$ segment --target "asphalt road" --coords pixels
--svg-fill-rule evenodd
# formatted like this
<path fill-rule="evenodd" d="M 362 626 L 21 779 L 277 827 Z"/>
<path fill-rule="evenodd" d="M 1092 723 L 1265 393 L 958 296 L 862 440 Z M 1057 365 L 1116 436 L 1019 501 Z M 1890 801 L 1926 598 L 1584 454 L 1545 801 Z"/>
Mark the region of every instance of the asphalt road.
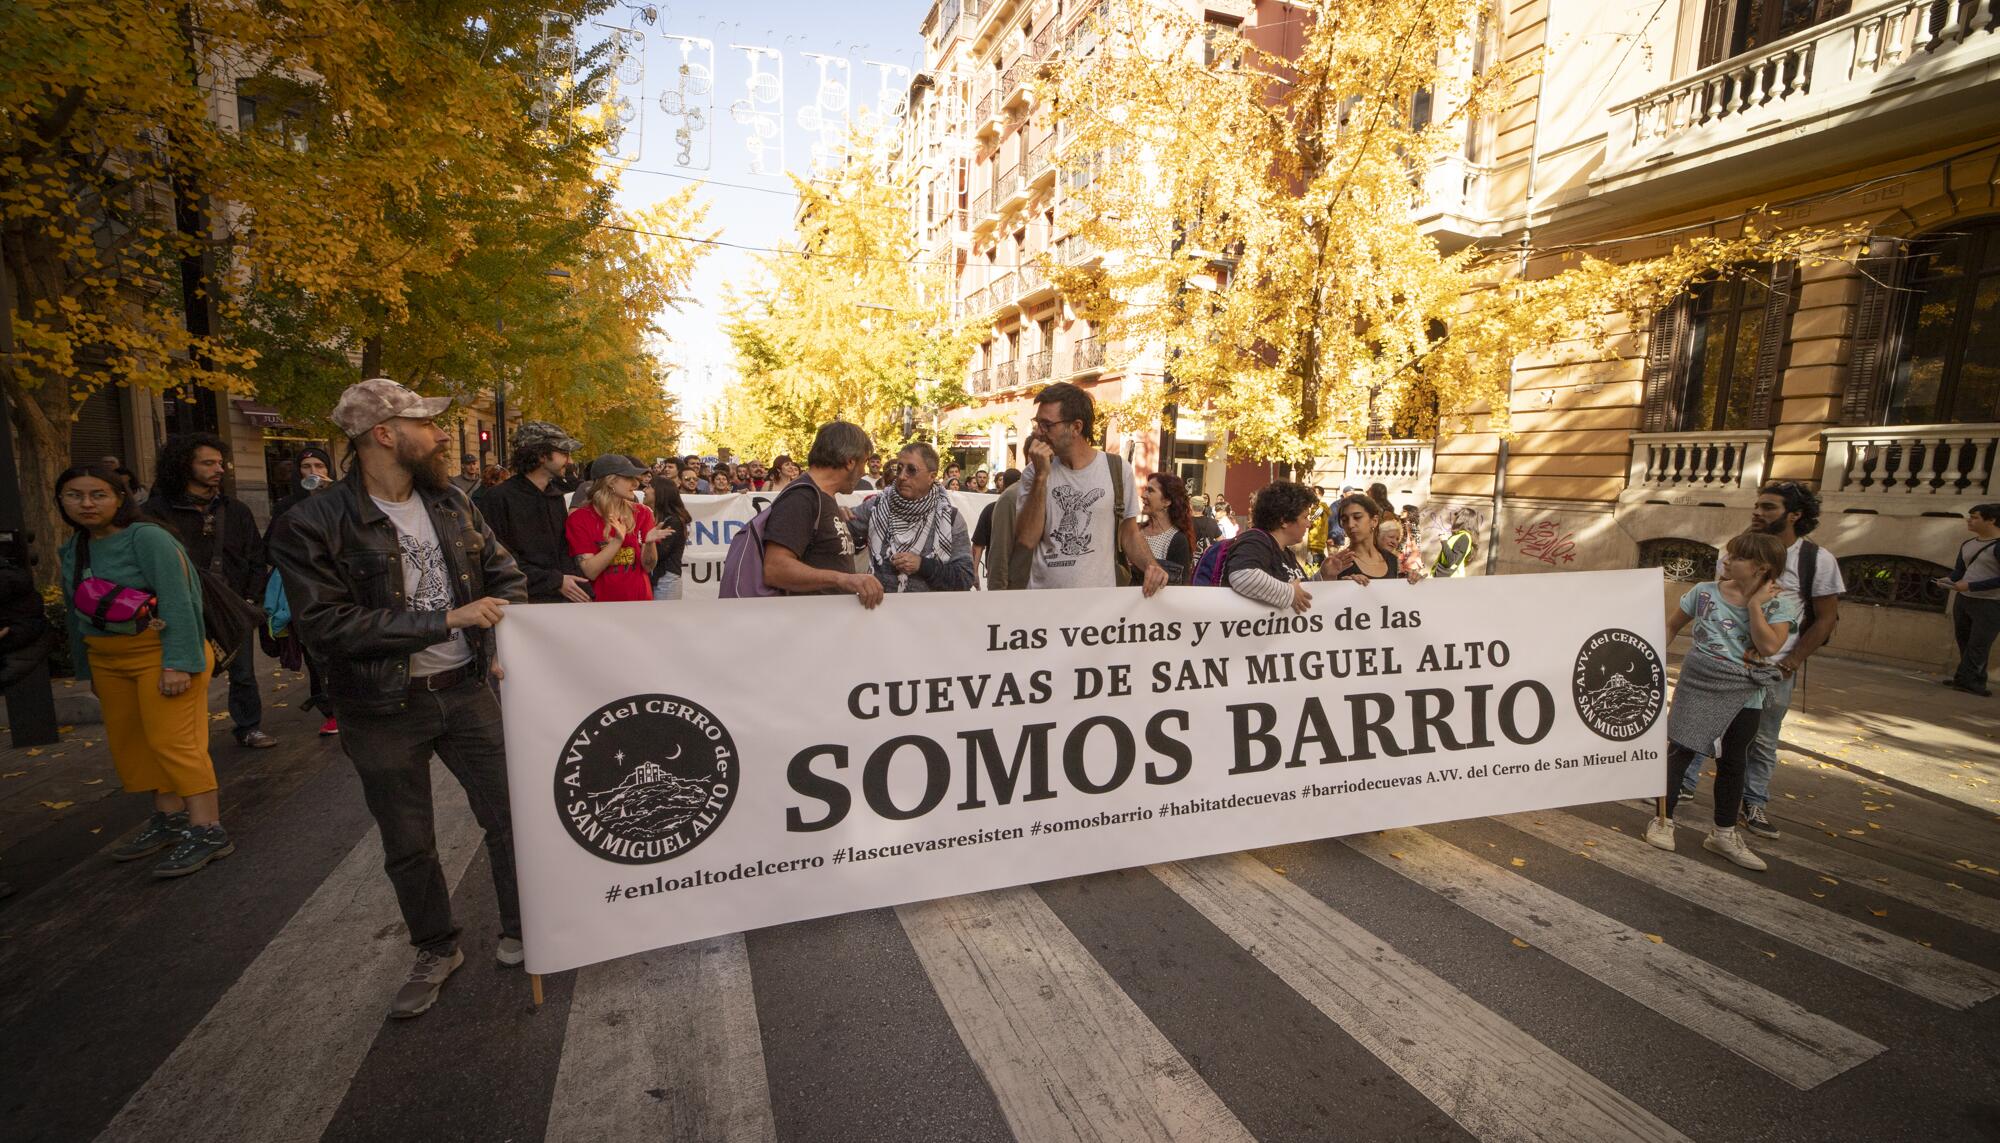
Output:
<path fill-rule="evenodd" d="M 0 1140 L 443 1140 L 727 1138 L 833 1141 L 1037 1139 L 1405 1139 L 2000 1140 L 2000 834 L 1989 817 L 1797 759 L 1781 772 L 1781 842 L 1768 874 L 1746 874 L 1703 852 L 1691 827 L 1673 857 L 1642 847 L 1638 809 L 1616 804 L 1292 846 L 783 926 L 551 976 L 539 1010 L 521 973 L 491 961 L 496 910 L 478 836 L 440 769 L 440 841 L 469 955 L 434 1011 L 413 1022 L 382 1019 L 409 957 L 356 782 L 336 743 L 315 740 L 300 711 L 271 718 L 285 745 L 253 754 L 216 742 L 238 854 L 195 877 L 164 884 L 101 856 L 145 814 L 138 798 L 112 797 L 7 852 L 19 893 L 0 908 Z"/>

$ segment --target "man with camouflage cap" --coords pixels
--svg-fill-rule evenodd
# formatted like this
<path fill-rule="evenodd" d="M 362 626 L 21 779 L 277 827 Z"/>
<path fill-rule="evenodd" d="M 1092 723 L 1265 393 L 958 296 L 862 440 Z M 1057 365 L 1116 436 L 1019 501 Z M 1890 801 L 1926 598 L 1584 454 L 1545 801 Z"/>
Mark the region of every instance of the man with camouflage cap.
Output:
<path fill-rule="evenodd" d="M 303 641 L 327 667 L 325 689 L 340 723 L 342 746 L 359 775 L 365 800 L 378 826 L 389 876 L 418 958 L 392 1003 L 391 1016 L 414 1017 L 432 1006 L 444 981 L 464 960 L 435 834 L 430 775 L 434 755 L 458 779 L 485 837 L 498 905 L 500 933 L 494 955 L 504 965 L 524 960 L 500 709 L 490 678 L 500 678 L 491 632 L 509 603 L 526 602 L 525 579 L 475 507 L 448 484 L 445 434 L 433 420 L 451 404 L 448 398 L 424 398 L 384 377 L 349 386 L 331 414 L 358 459 L 344 480 L 293 508 L 273 547 Z"/>
<path fill-rule="evenodd" d="M 582 445 L 553 424 L 529 420 L 516 429 L 509 465 L 514 475 L 483 493 L 478 506 L 495 534 L 512 555 L 526 577 L 529 602 L 590 602 L 590 580 L 582 576 L 577 557 L 569 553 L 564 531 L 568 509 L 558 477 Z"/>

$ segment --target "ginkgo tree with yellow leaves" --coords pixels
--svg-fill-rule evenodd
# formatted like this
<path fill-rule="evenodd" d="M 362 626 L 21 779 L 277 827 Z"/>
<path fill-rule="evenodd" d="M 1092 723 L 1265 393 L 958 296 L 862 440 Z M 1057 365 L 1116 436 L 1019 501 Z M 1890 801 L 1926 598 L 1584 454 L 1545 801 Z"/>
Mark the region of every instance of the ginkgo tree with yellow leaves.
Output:
<path fill-rule="evenodd" d="M 793 179 L 800 198 L 796 233 L 786 247 L 762 259 L 763 280 L 737 300 L 727 331 L 735 350 L 740 381 L 726 397 L 715 437 L 746 455 L 803 454 L 818 426 L 837 418 L 860 424 L 883 447 L 930 433 L 934 413 L 969 402 L 962 383 L 976 335 L 953 317 L 944 269 L 920 262 L 908 222 L 908 190 L 873 144 L 857 135 L 850 160 L 835 179 L 819 182 Z"/>
<path fill-rule="evenodd" d="M 139 6 L 102 0 L 13 0 L 0 18 L 0 264 L 5 264 L 0 380 L 10 400 L 30 529 L 55 536 L 51 481 L 68 459 L 71 421 L 83 398 L 103 386 L 255 393 L 303 425 L 321 424 L 341 386 L 367 373 L 386 372 L 460 396 L 503 380 L 519 384 L 524 412 L 602 426 L 609 442 L 656 447 L 673 431 L 652 318 L 684 281 L 700 247 L 646 236 L 698 226 L 700 214 L 682 199 L 635 218 L 614 208 L 615 174 L 600 166 L 588 104 L 602 56 L 562 61 L 563 106 L 538 116 L 550 91 L 541 41 L 553 6 L 580 24 L 611 0 L 575 0 L 557 5 L 439 0 L 421 5 L 355 0 L 334 4 L 248 4 L 217 0 Z"/>
<path fill-rule="evenodd" d="M 1809 262 L 1843 255 L 1846 236 L 1744 223 L 1733 235 L 1695 237 L 1657 258 L 1616 264 L 1585 255 L 1544 260 L 1521 248 L 1444 250 L 1419 228 L 1414 209 L 1424 174 L 1463 143 L 1466 122 L 1497 110 L 1533 62 L 1475 73 L 1469 63 L 1483 0 L 1387 0 L 1293 8 L 1304 25 L 1297 54 L 1283 59 L 1171 9 L 1120 0 L 1098 19 L 1103 40 L 1090 54 L 1063 59 L 1037 87 L 1067 139 L 1058 164 L 1095 175 L 1066 205 L 1063 225 L 1105 253 L 1101 266 L 1048 266 L 1074 307 L 1115 337 L 1155 346 L 1163 353 L 1165 380 L 1145 386 L 1116 410 L 1128 429 L 1157 419 L 1168 402 L 1200 408 L 1211 426 L 1229 434 L 1231 452 L 1301 467 L 1390 423 L 1421 434 L 1460 427 L 1470 412 L 1488 413 L 1494 430 L 1507 432 L 1509 362 L 1520 352 L 1570 338 L 1602 341 L 1609 316 L 1649 312 L 1703 276 L 1732 273 L 1742 263 L 1788 258 Z"/>

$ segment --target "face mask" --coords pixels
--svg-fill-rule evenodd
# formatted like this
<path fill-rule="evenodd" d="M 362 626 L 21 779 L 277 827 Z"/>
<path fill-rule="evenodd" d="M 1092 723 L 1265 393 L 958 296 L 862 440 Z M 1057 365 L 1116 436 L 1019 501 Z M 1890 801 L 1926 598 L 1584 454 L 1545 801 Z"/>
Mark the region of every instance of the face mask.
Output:
<path fill-rule="evenodd" d="M 315 474 L 307 474 L 300 478 L 299 483 L 301 488 L 310 493 L 317 490 L 326 483 L 326 478 Z"/>

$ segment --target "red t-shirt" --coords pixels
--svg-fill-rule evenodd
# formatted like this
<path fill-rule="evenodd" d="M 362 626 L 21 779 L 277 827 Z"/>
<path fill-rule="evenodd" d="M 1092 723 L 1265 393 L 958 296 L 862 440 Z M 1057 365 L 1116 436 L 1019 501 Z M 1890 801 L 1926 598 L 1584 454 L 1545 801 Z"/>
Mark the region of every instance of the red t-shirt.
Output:
<path fill-rule="evenodd" d="M 654 519 L 649 509 L 642 505 L 633 505 L 635 521 L 609 566 L 594 580 L 593 593 L 596 601 L 636 601 L 651 600 L 653 596 L 651 582 L 641 558 L 641 537 L 654 527 Z M 605 521 L 592 505 L 586 504 L 571 511 L 566 521 L 565 534 L 570 552 L 578 557 L 595 555 L 606 534 Z"/>

